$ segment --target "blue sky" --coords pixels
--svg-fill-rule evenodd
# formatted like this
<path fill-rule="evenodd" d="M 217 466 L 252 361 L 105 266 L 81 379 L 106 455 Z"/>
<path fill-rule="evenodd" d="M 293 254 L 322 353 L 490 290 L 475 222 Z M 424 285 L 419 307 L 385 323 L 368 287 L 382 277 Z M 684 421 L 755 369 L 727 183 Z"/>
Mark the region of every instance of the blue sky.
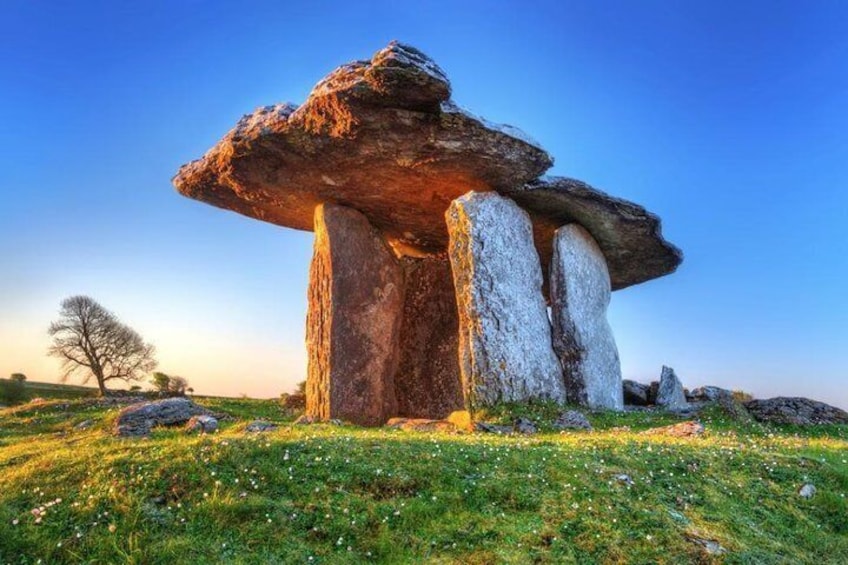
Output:
<path fill-rule="evenodd" d="M 304 322 L 311 235 L 265 224 L 179 197 L 169 182 L 181 164 L 202 155 L 244 114 L 258 106 L 283 101 L 302 102 L 315 82 L 341 63 L 367 57 L 394 38 L 413 44 L 432 56 L 451 76 L 455 101 L 490 119 L 518 126 L 540 141 L 557 160 L 551 173 L 577 177 L 613 194 L 639 202 L 663 217 L 665 235 L 683 249 L 687 258 L 676 274 L 615 293 L 610 318 L 618 340 L 625 377 L 646 381 L 659 376 L 661 364 L 673 365 L 686 385 L 714 384 L 749 390 L 761 396 L 805 395 L 848 407 L 848 308 L 845 297 L 848 257 L 848 5 L 838 1 L 804 2 L 343 2 L 13 2 L 4 3 L 0 36 L 0 375 L 22 370 L 35 380 L 56 380 L 57 364 L 44 356 L 47 328 L 63 297 L 80 292 L 93 296 L 158 346 L 161 370 L 187 377 L 199 393 L 275 396 L 305 376 Z"/>

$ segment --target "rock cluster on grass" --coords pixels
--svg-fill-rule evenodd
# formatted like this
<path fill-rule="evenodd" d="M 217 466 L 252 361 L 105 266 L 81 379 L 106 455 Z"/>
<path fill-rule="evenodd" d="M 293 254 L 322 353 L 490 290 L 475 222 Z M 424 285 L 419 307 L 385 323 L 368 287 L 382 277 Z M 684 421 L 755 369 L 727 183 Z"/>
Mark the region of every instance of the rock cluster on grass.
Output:
<path fill-rule="evenodd" d="M 205 415 L 211 415 L 208 410 L 195 404 L 190 399 L 179 397 L 181 398 L 170 398 L 157 401 L 137 403 L 126 407 L 119 412 L 115 425 L 115 432 L 118 436 L 131 437 L 148 435 L 153 428 L 159 426 L 173 426 L 185 424 L 194 416 Z"/>
<path fill-rule="evenodd" d="M 214 433 L 218 428 L 218 421 L 214 416 L 202 414 L 202 415 L 192 416 L 185 425 L 185 432 L 192 433 L 198 432 L 203 433 Z"/>
<path fill-rule="evenodd" d="M 226 136 L 200 159 L 182 167 L 173 182 L 184 195 L 270 223 L 316 233 L 308 293 L 306 415 L 318 421 L 339 418 L 358 424 L 380 425 L 392 417 L 443 419 L 453 412 L 508 400 L 550 399 L 576 402 L 592 408 L 623 409 L 618 349 L 605 315 L 611 292 L 673 272 L 682 260 L 682 253 L 662 237 L 659 218 L 637 205 L 611 196 L 573 179 L 543 177 L 553 160 L 543 148 L 516 128 L 493 124 L 462 109 L 451 98 L 451 86 L 442 68 L 414 47 L 392 43 L 369 59 L 341 66 L 317 84 L 303 104 L 265 106 L 242 118 Z M 554 327 L 548 319 L 546 305 L 553 309 Z"/>
<path fill-rule="evenodd" d="M 778 397 L 770 399 L 754 400 L 743 403 L 745 407 L 756 420 L 763 422 L 802 425 L 831 424 L 841 424 L 848 423 L 848 413 L 843 410 L 818 401 L 799 397 Z"/>

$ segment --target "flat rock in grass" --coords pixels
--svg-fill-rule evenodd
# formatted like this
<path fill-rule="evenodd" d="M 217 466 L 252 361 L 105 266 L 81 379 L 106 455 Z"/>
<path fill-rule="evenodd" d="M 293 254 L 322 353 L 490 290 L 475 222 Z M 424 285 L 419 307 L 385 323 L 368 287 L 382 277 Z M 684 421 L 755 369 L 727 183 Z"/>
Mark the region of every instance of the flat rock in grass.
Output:
<path fill-rule="evenodd" d="M 474 422 L 474 431 L 504 435 L 510 434 L 514 432 L 514 427 L 510 426 L 494 424 L 486 422 Z"/>
<path fill-rule="evenodd" d="M 718 541 L 704 538 L 696 534 L 690 533 L 686 535 L 686 539 L 695 544 L 700 546 L 704 551 L 706 553 L 710 555 L 722 555 L 727 553 L 727 549 L 722 546 Z"/>
<path fill-rule="evenodd" d="M 553 423 L 554 428 L 562 430 L 581 430 L 590 431 L 593 429 L 591 424 L 583 413 L 575 410 L 571 410 L 560 413 Z"/>
<path fill-rule="evenodd" d="M 646 435 L 660 435 L 672 437 L 687 438 L 692 438 L 700 436 L 704 433 L 705 428 L 701 423 L 694 421 L 686 421 L 677 424 L 649 429 L 641 432 Z"/>
<path fill-rule="evenodd" d="M 688 406 L 685 396 L 682 384 L 672 368 L 663 366 L 656 398 L 656 405 L 664 408 L 669 411 L 676 411 L 685 410 Z"/>
<path fill-rule="evenodd" d="M 400 429 L 406 431 L 429 432 L 452 432 L 457 431 L 457 427 L 452 423 L 446 420 L 438 420 L 418 418 L 392 418 L 386 424 L 387 427 Z"/>
<path fill-rule="evenodd" d="M 520 417 L 515 420 L 513 427 L 514 431 L 521 434 L 530 435 L 537 433 L 538 429 L 535 423 L 528 419 L 523 417 Z"/>
<path fill-rule="evenodd" d="M 159 426 L 172 426 L 185 424 L 193 416 L 211 414 L 208 410 L 195 404 L 190 399 L 179 397 L 181 398 L 169 398 L 157 401 L 138 403 L 128 406 L 120 411 L 115 426 L 115 433 L 119 436 L 128 437 L 148 435 L 152 428 Z"/>
<path fill-rule="evenodd" d="M 817 489 L 814 485 L 810 483 L 806 483 L 800 488 L 799 492 L 799 496 L 803 498 L 808 499 L 812 498 L 816 493 Z"/>
<path fill-rule="evenodd" d="M 200 415 L 196 416 L 192 416 L 187 423 L 184 430 L 188 433 L 200 432 L 201 433 L 210 433 L 215 432 L 218 428 L 218 421 L 215 417 L 208 415 Z"/>
<path fill-rule="evenodd" d="M 266 421 L 261 420 L 257 420 L 250 423 L 246 426 L 246 432 L 255 432 L 257 433 L 273 431 L 277 429 L 276 425 Z"/>
<path fill-rule="evenodd" d="M 778 397 L 770 399 L 754 400 L 744 403 L 744 406 L 756 420 L 770 423 L 804 425 L 848 423 L 848 414 L 843 410 L 818 401 L 800 397 Z"/>

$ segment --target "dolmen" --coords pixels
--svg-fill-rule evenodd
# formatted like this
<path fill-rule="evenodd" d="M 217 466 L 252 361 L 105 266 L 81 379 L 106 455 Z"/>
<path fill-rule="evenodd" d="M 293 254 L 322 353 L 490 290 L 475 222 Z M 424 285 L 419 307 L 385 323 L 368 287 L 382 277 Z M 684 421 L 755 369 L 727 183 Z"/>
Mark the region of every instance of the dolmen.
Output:
<path fill-rule="evenodd" d="M 173 183 L 183 195 L 266 222 L 315 233 L 309 277 L 306 341 L 308 352 L 306 415 L 315 420 L 339 419 L 366 426 L 384 425 L 392 417 L 441 419 L 458 410 L 473 410 L 499 402 L 544 399 L 618 411 L 624 407 L 619 356 L 606 313 L 612 292 L 674 272 L 683 259 L 680 250 L 662 238 L 660 219 L 640 206 L 608 195 L 574 179 L 543 176 L 554 160 L 541 146 L 515 127 L 493 124 L 461 108 L 451 98 L 451 85 L 443 70 L 421 51 L 394 41 L 369 59 L 342 65 L 318 83 L 301 106 L 288 103 L 262 107 L 247 115 L 200 159 L 182 166 Z"/>

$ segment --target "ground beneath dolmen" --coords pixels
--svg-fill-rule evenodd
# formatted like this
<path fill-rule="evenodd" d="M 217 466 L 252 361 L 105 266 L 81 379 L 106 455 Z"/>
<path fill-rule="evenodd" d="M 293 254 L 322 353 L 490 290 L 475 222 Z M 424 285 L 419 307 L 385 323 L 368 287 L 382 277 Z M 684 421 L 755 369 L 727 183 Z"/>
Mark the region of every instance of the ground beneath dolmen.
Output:
<path fill-rule="evenodd" d="M 556 409 L 541 405 L 521 412 L 541 423 L 541 433 L 532 436 L 420 433 L 330 425 L 290 426 L 292 417 L 272 401 L 197 399 L 214 410 L 231 413 L 216 434 L 192 437 L 177 429 L 156 430 L 148 440 L 122 440 L 110 435 L 117 409 L 80 400 L 55 400 L 0 410 L 0 563 L 405 563 L 676 563 L 699 562 L 754 563 L 848 563 L 848 425 L 801 428 L 735 424 L 716 409 L 700 414 L 707 433 L 692 439 L 640 434 L 642 430 L 679 421 L 675 417 L 650 413 L 588 414 L 595 432 L 553 432 L 549 426 Z M 281 424 L 274 432 L 248 433 L 244 427 L 258 417 Z M 506 407 L 491 413 L 492 421 L 511 419 L 517 410 Z M 812 498 L 802 498 L 798 491 L 808 482 L 816 487 Z"/>

